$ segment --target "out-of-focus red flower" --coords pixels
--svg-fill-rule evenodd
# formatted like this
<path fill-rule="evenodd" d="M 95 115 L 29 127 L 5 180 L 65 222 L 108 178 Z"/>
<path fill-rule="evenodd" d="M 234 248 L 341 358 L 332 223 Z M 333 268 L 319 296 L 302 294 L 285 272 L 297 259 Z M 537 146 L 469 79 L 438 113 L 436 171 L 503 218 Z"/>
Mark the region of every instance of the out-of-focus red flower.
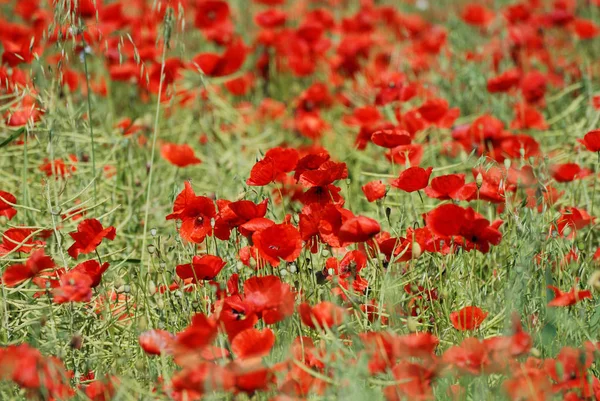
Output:
<path fill-rule="evenodd" d="M 197 66 L 205 75 L 213 77 L 220 77 L 233 74 L 241 68 L 246 58 L 247 51 L 246 47 L 241 39 L 234 39 L 228 46 L 225 52 L 221 55 L 210 53 L 203 53 L 198 55 L 193 58 L 194 67 Z"/>
<path fill-rule="evenodd" d="M 372 134 L 371 139 L 373 143 L 379 146 L 390 149 L 394 148 L 398 146 L 407 145 L 411 143 L 411 138 L 410 134 L 406 131 L 401 130 L 397 129 L 385 129 L 376 131 Z"/>
<path fill-rule="evenodd" d="M 0 216 L 4 216 L 10 220 L 17 214 L 17 210 L 9 204 L 16 204 L 17 200 L 15 196 L 8 192 L 0 191 Z"/>
<path fill-rule="evenodd" d="M 479 27 L 484 27 L 490 24 L 494 17 L 494 13 L 483 6 L 479 4 L 475 3 L 471 3 L 466 5 L 462 12 L 461 17 L 467 24 Z"/>
<path fill-rule="evenodd" d="M 311 328 L 330 328 L 339 325 L 343 322 L 346 312 L 343 308 L 327 301 L 323 301 L 312 307 L 309 304 L 305 303 L 300 304 L 299 308 L 299 312 L 302 322 L 307 326 Z"/>
<path fill-rule="evenodd" d="M 514 68 L 506 71 L 501 74 L 488 79 L 487 84 L 487 89 L 489 93 L 494 93 L 507 92 L 511 89 L 517 87 L 520 81 L 522 73 L 519 69 Z"/>
<path fill-rule="evenodd" d="M 27 280 L 36 276 L 40 272 L 54 268 L 55 264 L 51 257 L 46 256 L 43 249 L 39 249 L 32 253 L 27 260 L 25 264 L 16 264 L 7 267 L 2 276 L 2 283 L 8 287 L 13 287 Z"/>
<path fill-rule="evenodd" d="M 248 358 L 262 357 L 268 355 L 272 348 L 275 342 L 275 333 L 269 328 L 264 328 L 262 331 L 255 328 L 249 328 L 237 334 L 233 339 L 231 343 L 231 349 L 237 358 L 245 359 Z"/>
<path fill-rule="evenodd" d="M 161 153 L 162 157 L 170 163 L 176 166 L 181 167 L 186 167 L 192 165 L 200 164 L 201 160 L 195 156 L 194 151 L 188 144 L 184 144 L 178 145 L 179 144 L 166 143 L 161 146 Z"/>
<path fill-rule="evenodd" d="M 566 163 L 552 166 L 551 169 L 552 177 L 558 182 L 570 182 L 576 179 L 580 179 L 589 175 L 590 175 L 591 171 L 587 169 L 582 169 L 578 164 L 574 163 Z"/>
<path fill-rule="evenodd" d="M 574 20 L 573 25 L 574 31 L 578 38 L 584 40 L 592 39 L 596 37 L 600 34 L 600 29 L 597 24 L 590 20 L 578 18 Z"/>
<path fill-rule="evenodd" d="M 554 297 L 548 304 L 548 306 L 557 307 L 569 306 L 573 305 L 582 300 L 587 299 L 591 299 L 592 297 L 591 291 L 587 290 L 578 291 L 576 287 L 567 292 L 563 292 L 558 288 L 554 286 L 548 286 L 549 289 L 553 291 Z"/>
<path fill-rule="evenodd" d="M 61 276 L 60 281 L 60 285 L 52 290 L 53 298 L 53 302 L 60 304 L 70 302 L 90 302 L 92 295 L 92 279 L 88 274 L 75 270 L 73 270 Z"/>
<path fill-rule="evenodd" d="M 149 355 L 159 355 L 170 352 L 175 336 L 167 331 L 158 329 L 148 330 L 139 335 L 139 343 L 143 350 Z"/>
<path fill-rule="evenodd" d="M 450 319 L 453 326 L 458 330 L 464 331 L 467 330 L 474 330 L 478 328 L 488 315 L 489 314 L 478 307 L 474 306 L 467 306 L 458 311 L 450 313 Z"/>
<path fill-rule="evenodd" d="M 197 2 L 194 24 L 199 30 L 209 30 L 227 22 L 229 20 L 230 12 L 229 6 L 227 2 L 222 0 L 202 0 Z"/>
<path fill-rule="evenodd" d="M 2 243 L 0 243 L 0 256 L 4 256 L 8 253 L 13 251 L 17 252 L 30 253 L 36 246 L 45 244 L 45 242 L 40 240 L 34 240 L 34 229 L 15 227 L 14 228 L 10 228 L 3 233 L 2 239 Z"/>
<path fill-rule="evenodd" d="M 584 145 L 589 151 L 596 152 L 600 152 L 600 130 L 592 130 L 585 135 L 583 139 L 578 139 L 578 141 Z"/>

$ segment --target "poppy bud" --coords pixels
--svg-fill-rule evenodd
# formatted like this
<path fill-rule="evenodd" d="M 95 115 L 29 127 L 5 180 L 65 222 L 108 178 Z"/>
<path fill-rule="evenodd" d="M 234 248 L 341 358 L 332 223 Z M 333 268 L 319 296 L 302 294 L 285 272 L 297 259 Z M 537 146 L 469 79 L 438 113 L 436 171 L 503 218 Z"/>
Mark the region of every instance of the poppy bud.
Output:
<path fill-rule="evenodd" d="M 476 179 L 475 181 L 478 189 L 481 188 L 483 181 L 483 177 L 481 173 L 479 172 L 476 177 Z"/>
<path fill-rule="evenodd" d="M 589 286 L 593 288 L 596 291 L 600 291 L 600 270 L 595 270 L 591 275 L 588 282 Z"/>
<path fill-rule="evenodd" d="M 511 159 L 508 159 L 508 158 L 504 160 L 504 165 L 507 170 L 510 169 L 511 165 Z"/>
<path fill-rule="evenodd" d="M 156 292 L 157 288 L 155 284 L 151 279 L 148 284 L 148 291 L 150 295 L 154 295 Z"/>
<path fill-rule="evenodd" d="M 157 235 L 157 230 L 156 228 L 152 228 L 150 232 L 153 237 Z"/>
<path fill-rule="evenodd" d="M 412 258 L 414 259 L 418 259 L 422 253 L 422 250 L 420 244 L 417 242 L 413 242 L 412 245 Z"/>
<path fill-rule="evenodd" d="M 541 356 L 541 353 L 537 348 L 533 347 L 530 349 L 530 353 L 533 357 L 538 358 Z"/>
<path fill-rule="evenodd" d="M 152 244 L 151 244 L 147 246 L 147 249 L 148 253 L 152 255 L 156 251 L 156 247 Z"/>
<path fill-rule="evenodd" d="M 407 320 L 407 326 L 409 331 L 415 333 L 413 332 L 417 332 L 418 328 L 418 323 L 417 319 L 413 318 L 414 317 L 409 317 Z"/>

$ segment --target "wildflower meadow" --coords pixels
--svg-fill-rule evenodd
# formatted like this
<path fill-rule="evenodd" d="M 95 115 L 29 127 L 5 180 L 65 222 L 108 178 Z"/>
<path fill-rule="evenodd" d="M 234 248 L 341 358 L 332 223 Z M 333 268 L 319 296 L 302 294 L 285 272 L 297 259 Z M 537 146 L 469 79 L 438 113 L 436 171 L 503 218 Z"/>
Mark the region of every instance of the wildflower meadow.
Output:
<path fill-rule="evenodd" d="M 327 400 L 361 401 L 438 400 L 588 401 L 600 398 L 600 0 L 0 0 L 0 400 L 64 401 Z"/>

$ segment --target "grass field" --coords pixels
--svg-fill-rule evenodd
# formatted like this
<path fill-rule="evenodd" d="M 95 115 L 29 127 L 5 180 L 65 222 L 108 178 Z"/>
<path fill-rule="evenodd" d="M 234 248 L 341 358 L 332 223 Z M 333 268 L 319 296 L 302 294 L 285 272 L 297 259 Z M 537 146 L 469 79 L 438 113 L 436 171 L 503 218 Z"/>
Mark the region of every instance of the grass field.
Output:
<path fill-rule="evenodd" d="M 423 0 L 0 0 L 0 400 L 374 400 L 600 400 L 600 295 L 600 183 L 600 0 L 443 1 Z"/>

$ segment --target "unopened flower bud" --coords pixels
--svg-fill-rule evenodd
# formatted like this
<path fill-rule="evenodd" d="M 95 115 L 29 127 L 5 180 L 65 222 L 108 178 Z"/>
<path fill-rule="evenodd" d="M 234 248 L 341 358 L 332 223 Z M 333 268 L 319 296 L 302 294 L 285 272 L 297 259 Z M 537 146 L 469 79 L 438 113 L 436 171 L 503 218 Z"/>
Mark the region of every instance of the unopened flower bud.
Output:
<path fill-rule="evenodd" d="M 481 187 L 483 183 L 483 177 L 481 173 L 482 172 L 479 172 L 476 177 L 475 183 L 476 181 L 477 188 L 481 188 Z"/>
<path fill-rule="evenodd" d="M 600 292 L 600 270 L 595 270 L 591 275 L 588 282 L 589 286 L 594 290 Z"/>

